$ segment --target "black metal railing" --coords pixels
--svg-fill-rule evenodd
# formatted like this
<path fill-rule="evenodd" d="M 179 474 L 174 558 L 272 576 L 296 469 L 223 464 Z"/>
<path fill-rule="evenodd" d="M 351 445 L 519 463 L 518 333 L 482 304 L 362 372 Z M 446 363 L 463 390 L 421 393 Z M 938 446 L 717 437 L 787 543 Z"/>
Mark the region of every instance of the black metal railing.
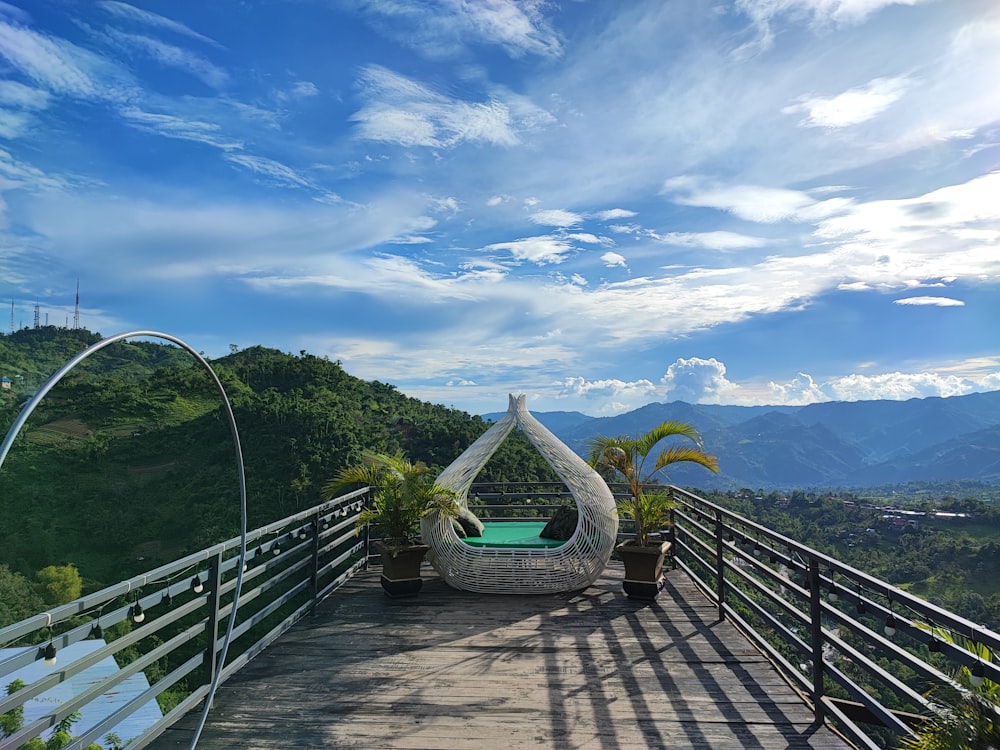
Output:
<path fill-rule="evenodd" d="M 675 486 L 671 491 L 679 506 L 674 512 L 673 536 L 676 566 L 686 572 L 718 606 L 720 619 L 730 620 L 761 648 L 810 702 L 818 720 L 829 721 L 863 748 L 891 747 L 936 712 L 959 687 L 956 677 L 964 668 L 973 685 L 985 679 L 1000 683 L 1000 670 L 991 655 L 1000 651 L 998 634 Z"/>
<path fill-rule="evenodd" d="M 99 742 L 129 718 L 141 712 L 146 718 L 140 735 L 119 738 L 131 748 L 140 748 L 208 696 L 232 607 L 242 540 L 239 536 L 2 629 L 0 633 L 0 716 L 21 713 L 29 700 L 45 696 L 44 714 L 20 721 L 21 727 L 0 739 L 0 750 L 16 748 L 67 720 L 72 721 L 77 711 L 105 695 L 120 693 L 126 680 L 142 673 L 144 686 L 128 701 L 102 713 L 96 724 L 73 724 L 71 750 Z M 228 678 L 368 563 L 368 534 L 356 535 L 354 523 L 368 495 L 364 488 L 248 532 L 244 574 L 229 650 L 218 681 Z M 19 673 L 41 661 L 46 665 L 40 677 L 7 694 Z M 98 678 L 85 679 L 87 670 L 112 657 L 115 666 Z"/>
<path fill-rule="evenodd" d="M 719 617 L 732 623 L 765 653 L 812 707 L 817 719 L 834 725 L 860 748 L 897 747 L 900 738 L 940 709 L 948 693 L 959 689 L 957 674 L 965 669 L 965 679 L 1000 681 L 1000 670 L 991 655 L 1000 651 L 1000 635 L 689 492 L 670 487 L 677 505 L 668 538 L 673 542 L 672 566 L 690 577 L 718 608 Z M 0 687 L 20 669 L 54 655 L 58 664 L 16 693 L 0 697 L 0 715 L 14 710 L 106 657 L 114 657 L 118 667 L 112 674 L 68 697 L 0 743 L 0 750 L 12 749 L 41 734 L 139 671 L 150 681 L 147 689 L 94 725 L 74 727 L 74 750 L 106 735 L 126 717 L 152 702 L 161 712 L 129 746 L 139 749 L 207 696 L 232 601 L 241 540 L 233 539 L 0 630 L 0 647 L 18 648 L 0 655 Z M 355 536 L 355 519 L 367 496 L 362 489 L 247 533 L 248 556 L 231 648 L 220 679 L 229 677 L 371 560 L 368 535 Z M 563 485 L 546 483 L 473 484 L 469 504 L 484 516 L 541 520 L 573 498 Z M 86 640 L 98 641 L 98 647 L 68 661 L 62 654 L 72 645 Z M 623 486 L 611 485 L 617 498 L 627 495 Z M 134 620 L 137 605 L 144 615 L 140 624 Z"/>

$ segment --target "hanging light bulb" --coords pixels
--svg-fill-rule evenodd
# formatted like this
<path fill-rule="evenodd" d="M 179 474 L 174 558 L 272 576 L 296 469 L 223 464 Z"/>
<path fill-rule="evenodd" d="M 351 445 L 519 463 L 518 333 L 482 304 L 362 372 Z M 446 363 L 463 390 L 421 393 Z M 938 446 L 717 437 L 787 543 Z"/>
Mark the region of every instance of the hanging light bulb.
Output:
<path fill-rule="evenodd" d="M 54 666 L 57 662 L 56 648 L 51 640 L 50 642 L 42 651 L 45 666 L 49 667 Z"/>
<path fill-rule="evenodd" d="M 838 601 L 839 597 L 839 593 L 837 585 L 833 577 L 834 574 L 832 570 L 830 572 L 830 584 L 829 584 L 827 597 L 829 601 L 834 602 Z"/>
<path fill-rule="evenodd" d="M 96 639 L 103 639 L 103 631 L 98 620 L 92 627 L 90 633 L 90 637 Z"/>
<path fill-rule="evenodd" d="M 280 543 L 282 538 L 278 537 L 273 543 L 271 549 L 272 554 L 275 556 L 279 555 L 281 552 Z"/>
<path fill-rule="evenodd" d="M 172 604 L 172 599 L 171 595 L 169 591 L 165 591 L 161 598 L 161 604 L 162 604 L 168 607 Z"/>
<path fill-rule="evenodd" d="M 979 688 L 983 686 L 985 679 L 985 669 L 982 661 L 977 661 L 975 665 L 972 667 L 969 681 L 971 686 L 975 688 Z"/>
<path fill-rule="evenodd" d="M 936 636 L 932 634 L 929 640 L 928 644 L 928 648 L 930 652 L 936 653 L 941 651 L 942 649 L 940 640 Z"/>
<path fill-rule="evenodd" d="M 137 600 L 135 604 L 131 609 L 131 619 L 137 624 L 142 623 L 145 619 L 145 613 L 144 613 L 140 603 Z"/>
<path fill-rule="evenodd" d="M 196 575 L 191 579 L 190 587 L 193 593 L 198 594 L 202 593 L 204 589 L 204 586 L 200 578 L 200 576 Z"/>
<path fill-rule="evenodd" d="M 891 612 L 887 617 L 883 629 L 883 631 L 886 636 L 891 637 L 895 635 L 896 631 L 896 619 Z"/>

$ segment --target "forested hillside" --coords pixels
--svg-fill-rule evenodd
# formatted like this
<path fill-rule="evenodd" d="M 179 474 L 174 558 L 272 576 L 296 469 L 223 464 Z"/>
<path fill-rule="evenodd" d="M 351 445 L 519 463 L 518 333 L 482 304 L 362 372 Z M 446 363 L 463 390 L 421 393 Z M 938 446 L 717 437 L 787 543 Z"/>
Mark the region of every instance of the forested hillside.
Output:
<path fill-rule="evenodd" d="M 218 396 L 207 375 L 183 350 L 151 342 L 122 342 L 94 355 L 67 376 L 36 408 L 0 472 L 0 562 L 19 574 L 29 575 L 50 564 L 75 563 L 89 586 L 107 584 L 238 533 L 238 488 L 234 448 Z M 397 451 L 441 469 L 487 428 L 481 417 L 406 397 L 390 385 L 353 378 L 337 363 L 302 352 L 297 356 L 255 346 L 212 362 L 224 384 L 237 414 L 247 473 L 249 522 L 252 528 L 319 502 L 322 484 L 342 467 L 358 462 L 362 450 Z M 31 393 L 68 359 L 99 338 L 86 332 L 47 328 L 0 337 L 0 372 L 16 384 L 0 398 L 0 423 L 4 434 Z M 507 441 L 484 472 L 484 479 L 557 479 L 541 457 L 517 434 Z"/>

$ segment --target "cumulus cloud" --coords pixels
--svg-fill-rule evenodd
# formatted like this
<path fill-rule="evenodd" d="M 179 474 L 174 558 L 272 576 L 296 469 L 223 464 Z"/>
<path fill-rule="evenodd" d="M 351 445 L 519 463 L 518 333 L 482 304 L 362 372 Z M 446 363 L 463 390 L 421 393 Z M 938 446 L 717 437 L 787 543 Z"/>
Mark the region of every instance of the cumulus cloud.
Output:
<path fill-rule="evenodd" d="M 569 377 L 559 383 L 558 398 L 580 398 L 605 402 L 605 410 L 611 412 L 623 411 L 623 405 L 631 404 L 630 408 L 634 408 L 647 402 L 657 394 L 657 388 L 651 381 L 644 379 L 629 382 L 616 379 L 588 380 L 582 377 Z"/>
<path fill-rule="evenodd" d="M 817 384 L 809 374 L 799 373 L 795 378 L 786 383 L 777 383 L 772 381 L 767 385 L 772 396 L 769 400 L 772 405 L 805 405 L 830 400 L 819 384 Z"/>
<path fill-rule="evenodd" d="M 526 260 L 540 265 L 561 263 L 567 255 L 575 250 L 574 246 L 566 238 L 548 235 L 544 235 L 488 245 L 485 249 L 493 251 L 507 251 L 517 260 Z"/>
<path fill-rule="evenodd" d="M 893 372 L 876 375 L 864 375 L 856 374 L 835 378 L 824 384 L 823 390 L 831 395 L 832 400 L 843 401 L 882 400 L 906 400 L 912 398 L 922 398 L 934 396 L 945 397 L 965 395 L 979 390 L 979 386 L 969 379 L 952 375 L 942 375 L 934 373 L 909 373 Z"/>
<path fill-rule="evenodd" d="M 679 358 L 668 367 L 660 382 L 665 385 L 667 397 L 671 400 L 678 400 L 690 403 L 731 403 L 739 400 L 738 393 L 740 387 L 726 378 L 726 365 L 715 358 L 705 359 L 693 357 L 687 359 Z"/>
<path fill-rule="evenodd" d="M 923 306 L 958 307 L 966 305 L 963 301 L 945 297 L 923 296 L 905 298 L 894 300 L 894 304 L 908 306 Z"/>
<path fill-rule="evenodd" d="M 625 257 L 618 253 L 609 251 L 601 255 L 602 262 L 608 267 L 620 267 L 627 268 L 627 265 Z"/>
<path fill-rule="evenodd" d="M 862 123 L 875 117 L 904 95 L 910 83 L 904 76 L 895 78 L 876 78 L 863 87 L 858 87 L 829 98 L 817 97 L 802 97 L 797 104 L 786 107 L 781 112 L 788 114 L 803 113 L 807 115 L 798 123 L 804 127 L 815 127 L 838 128 Z"/>

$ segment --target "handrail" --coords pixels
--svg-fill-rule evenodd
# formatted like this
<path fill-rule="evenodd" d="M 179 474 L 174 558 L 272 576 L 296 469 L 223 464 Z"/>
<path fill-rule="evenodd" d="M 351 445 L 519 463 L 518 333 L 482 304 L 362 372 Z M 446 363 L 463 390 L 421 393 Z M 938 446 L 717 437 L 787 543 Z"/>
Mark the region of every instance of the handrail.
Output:
<path fill-rule="evenodd" d="M 964 688 L 952 675 L 964 668 L 981 678 L 1000 683 L 1000 670 L 993 658 L 985 659 L 962 645 L 968 643 L 986 647 L 991 655 L 1000 653 L 1000 634 L 946 610 L 683 489 L 668 488 L 678 505 L 674 513 L 675 561 L 719 607 L 719 616 L 732 622 L 764 650 L 811 703 L 817 719 L 831 722 L 862 747 L 880 747 L 886 732 L 897 739 L 911 733 L 915 722 L 940 710 L 941 695 Z"/>
<path fill-rule="evenodd" d="M 16 748 L 82 708 L 86 722 L 72 725 L 78 736 L 67 748 L 84 748 L 113 731 L 122 720 L 142 714 L 149 726 L 129 744 L 130 750 L 144 747 L 199 702 L 209 698 L 212 681 L 220 684 L 367 565 L 365 541 L 354 532 L 355 522 L 370 494 L 364 487 L 247 532 L 246 572 L 241 569 L 241 537 L 232 538 L 0 630 L 0 647 L 14 647 L 0 659 L 0 715 L 18 709 L 39 695 L 46 695 L 45 714 L 29 722 L 11 736 L 0 738 L 0 750 Z M 120 693 L 130 675 L 144 675 L 147 681 L 136 696 L 104 715 L 87 712 L 87 704 L 112 690 Z M 4 689 L 24 669 L 42 661 L 49 642 L 55 647 L 56 664 L 9 696 Z M 66 695 L 72 678 L 112 657 L 118 665 L 77 693 Z M 225 641 L 219 629 L 230 616 L 238 623 L 231 633 L 233 646 L 224 662 L 218 659 Z M 236 581 L 241 572 L 246 584 L 234 606 Z M 133 621 L 136 603 L 143 609 L 142 623 Z M 62 687 L 57 699 L 46 692 L 58 685 Z M 84 642 L 95 644 L 80 651 Z"/>

